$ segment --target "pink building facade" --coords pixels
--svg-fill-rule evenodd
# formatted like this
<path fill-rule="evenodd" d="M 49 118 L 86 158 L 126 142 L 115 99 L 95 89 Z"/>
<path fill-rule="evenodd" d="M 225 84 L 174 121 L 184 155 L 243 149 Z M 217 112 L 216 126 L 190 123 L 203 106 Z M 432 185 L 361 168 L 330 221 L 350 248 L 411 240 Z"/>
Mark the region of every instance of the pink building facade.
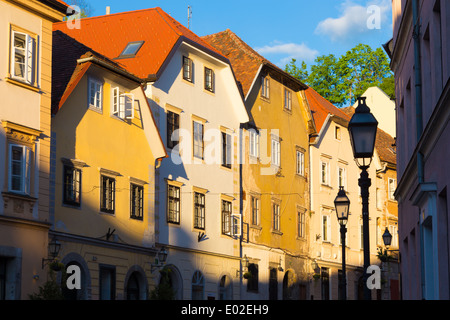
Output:
<path fill-rule="evenodd" d="M 450 248 L 449 200 L 450 192 L 450 50 L 450 0 L 393 0 L 393 38 L 385 48 L 391 58 L 391 68 L 395 74 L 397 131 L 397 161 L 398 183 L 395 194 L 399 207 L 399 244 L 401 259 L 402 298 L 406 300 L 424 299 L 429 300 L 441 300 L 450 298 L 449 274 Z"/>

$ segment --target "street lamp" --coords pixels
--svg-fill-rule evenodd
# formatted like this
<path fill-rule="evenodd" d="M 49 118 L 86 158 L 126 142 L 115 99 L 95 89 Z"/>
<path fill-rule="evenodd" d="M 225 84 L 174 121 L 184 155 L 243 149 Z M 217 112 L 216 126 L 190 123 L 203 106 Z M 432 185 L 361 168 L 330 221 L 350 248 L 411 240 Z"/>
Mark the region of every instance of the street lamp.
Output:
<path fill-rule="evenodd" d="M 341 300 L 347 300 L 346 291 L 346 273 L 345 250 L 345 243 L 346 225 L 348 221 L 349 210 L 350 202 L 343 187 L 340 185 L 340 189 L 336 198 L 334 202 L 335 204 L 337 218 L 340 225 L 340 229 L 342 246 L 342 276 L 340 285 L 341 287 Z"/>
<path fill-rule="evenodd" d="M 371 300 L 371 293 L 367 285 L 367 269 L 370 264 L 369 233 L 369 188 L 371 185 L 371 179 L 369 178 L 368 171 L 373 156 L 378 123 L 374 116 L 371 114 L 370 109 L 366 104 L 366 98 L 361 96 L 358 100 L 358 105 L 349 123 L 348 128 L 352 147 L 355 160 L 359 168 L 362 170 L 359 181 L 359 185 L 361 190 L 363 223 L 364 263 L 364 276 L 366 285 L 364 287 L 364 295 L 366 300 Z"/>
<path fill-rule="evenodd" d="M 49 242 L 48 247 L 48 256 L 50 257 L 49 259 L 43 258 L 42 259 L 42 270 L 44 267 L 46 262 L 54 262 L 59 253 L 61 248 L 61 243 L 54 238 Z"/>
<path fill-rule="evenodd" d="M 391 245 L 392 237 L 392 236 L 387 227 L 386 228 L 384 234 L 382 235 L 383 241 L 385 245 L 387 248 Z"/>

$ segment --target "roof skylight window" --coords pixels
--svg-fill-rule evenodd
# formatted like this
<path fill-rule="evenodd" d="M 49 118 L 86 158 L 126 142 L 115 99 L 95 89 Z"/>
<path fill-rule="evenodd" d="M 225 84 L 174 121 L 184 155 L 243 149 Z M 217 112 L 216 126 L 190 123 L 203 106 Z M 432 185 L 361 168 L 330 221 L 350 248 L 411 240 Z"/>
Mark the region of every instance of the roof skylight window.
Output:
<path fill-rule="evenodd" d="M 130 58 L 135 57 L 137 53 L 144 43 L 144 41 L 137 41 L 133 42 L 129 42 L 118 58 Z"/>

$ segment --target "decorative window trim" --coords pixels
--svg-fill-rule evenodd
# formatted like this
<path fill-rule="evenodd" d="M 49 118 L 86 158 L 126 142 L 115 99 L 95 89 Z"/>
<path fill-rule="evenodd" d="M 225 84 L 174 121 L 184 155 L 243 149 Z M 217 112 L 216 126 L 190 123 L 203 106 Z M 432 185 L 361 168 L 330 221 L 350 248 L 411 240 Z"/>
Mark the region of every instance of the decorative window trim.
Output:
<path fill-rule="evenodd" d="M 118 172 L 111 170 L 103 168 L 99 168 L 99 171 L 101 175 L 109 176 L 110 177 L 114 178 L 118 176 L 120 176 L 122 175 Z"/>

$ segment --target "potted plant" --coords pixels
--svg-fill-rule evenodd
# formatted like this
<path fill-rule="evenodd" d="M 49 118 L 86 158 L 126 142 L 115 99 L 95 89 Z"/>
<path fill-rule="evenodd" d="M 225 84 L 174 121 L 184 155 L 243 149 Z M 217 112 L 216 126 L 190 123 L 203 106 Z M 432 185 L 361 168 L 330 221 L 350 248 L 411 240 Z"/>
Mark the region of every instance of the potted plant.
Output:
<path fill-rule="evenodd" d="M 244 273 L 243 276 L 244 279 L 249 279 L 253 276 L 252 275 L 250 271 L 248 271 Z"/>

